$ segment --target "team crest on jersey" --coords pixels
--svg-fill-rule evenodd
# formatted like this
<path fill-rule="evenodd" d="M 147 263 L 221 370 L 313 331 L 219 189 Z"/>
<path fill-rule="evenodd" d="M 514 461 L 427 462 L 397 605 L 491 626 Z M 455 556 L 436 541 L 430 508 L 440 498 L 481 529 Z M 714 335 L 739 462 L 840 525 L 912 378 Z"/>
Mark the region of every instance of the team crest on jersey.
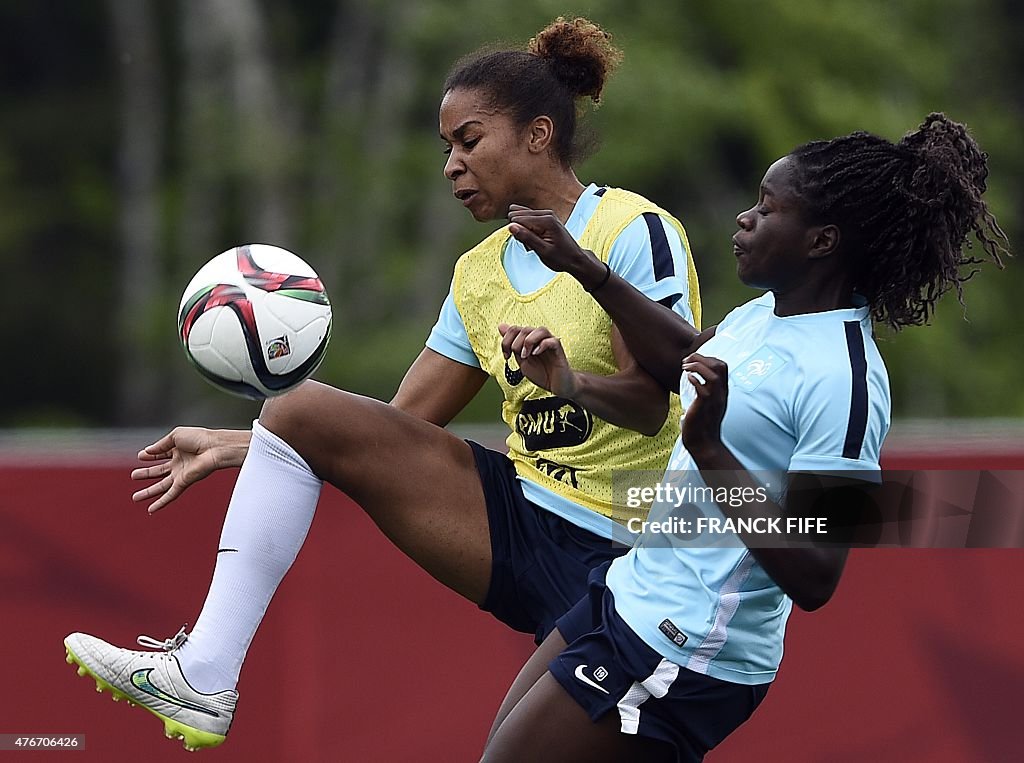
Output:
<path fill-rule="evenodd" d="M 761 347 L 742 361 L 736 364 L 730 374 L 731 378 L 735 385 L 749 392 L 754 390 L 769 377 L 775 373 L 784 365 L 785 361 L 778 357 L 774 351 L 767 347 Z"/>
<path fill-rule="evenodd" d="M 590 412 L 575 402 L 564 398 L 551 396 L 543 398 L 524 400 L 516 419 L 516 430 L 523 438 L 524 447 L 528 450 L 535 451 L 580 445 L 588 439 L 593 429 L 593 418 Z"/>

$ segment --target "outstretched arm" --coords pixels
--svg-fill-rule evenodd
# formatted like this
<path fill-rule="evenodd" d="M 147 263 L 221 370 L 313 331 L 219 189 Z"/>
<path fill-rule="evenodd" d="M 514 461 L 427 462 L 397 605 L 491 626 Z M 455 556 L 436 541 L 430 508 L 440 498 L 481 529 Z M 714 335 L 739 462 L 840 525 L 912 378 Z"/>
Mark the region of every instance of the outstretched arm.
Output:
<path fill-rule="evenodd" d="M 247 452 L 251 436 L 250 430 L 214 430 L 196 427 L 178 427 L 138 453 L 138 460 L 151 463 L 131 471 L 132 480 L 158 480 L 132 494 L 132 500 L 138 502 L 152 500 L 147 510 L 151 513 L 158 511 L 179 497 L 187 488 L 218 470 L 241 466 Z M 480 389 L 487 377 L 485 372 L 452 360 L 425 348 L 407 372 L 391 405 L 426 421 L 443 427 L 465 406 Z"/>
<path fill-rule="evenodd" d="M 177 498 L 190 486 L 220 469 L 241 466 L 247 452 L 251 436 L 250 430 L 214 430 L 196 427 L 177 427 L 138 453 L 138 460 L 153 464 L 135 469 L 131 472 L 131 480 L 158 480 L 132 494 L 132 501 L 139 502 L 155 498 L 148 508 L 149 513 L 156 512 Z"/>
<path fill-rule="evenodd" d="M 552 270 L 570 273 L 586 289 L 612 318 L 633 357 L 666 389 L 675 391 L 679 388 L 681 360 L 714 334 L 714 327 L 700 332 L 671 309 L 649 299 L 630 284 L 613 272 L 590 251 L 582 249 L 551 211 L 512 205 L 509 216 L 509 233 L 535 253 Z"/>
<path fill-rule="evenodd" d="M 523 327 L 503 324 L 498 327 L 502 337 L 502 349 L 506 358 L 514 355 L 524 375 L 536 384 L 558 396 L 578 402 L 596 416 L 614 425 L 634 430 L 651 437 L 657 434 L 665 423 L 669 408 L 667 391 L 635 362 L 616 328 L 612 329 L 612 347 L 619 370 L 615 374 L 604 376 L 578 371 L 571 368 L 559 338 L 555 337 L 545 328 Z"/>

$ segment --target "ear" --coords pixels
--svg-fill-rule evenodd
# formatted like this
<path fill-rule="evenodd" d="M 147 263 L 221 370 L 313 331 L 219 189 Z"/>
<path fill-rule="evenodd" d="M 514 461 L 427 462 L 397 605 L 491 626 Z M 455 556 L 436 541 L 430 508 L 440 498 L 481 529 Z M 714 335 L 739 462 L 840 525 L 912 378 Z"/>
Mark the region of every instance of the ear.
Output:
<path fill-rule="evenodd" d="M 528 127 L 526 136 L 528 150 L 532 153 L 539 154 L 547 151 L 550 146 L 554 136 L 554 128 L 552 120 L 547 116 L 542 115 L 533 119 Z"/>
<path fill-rule="evenodd" d="M 840 231 L 836 225 L 830 224 L 822 226 L 809 228 L 809 235 L 811 239 L 808 255 L 808 259 L 820 259 L 832 255 L 838 250 L 840 241 Z"/>

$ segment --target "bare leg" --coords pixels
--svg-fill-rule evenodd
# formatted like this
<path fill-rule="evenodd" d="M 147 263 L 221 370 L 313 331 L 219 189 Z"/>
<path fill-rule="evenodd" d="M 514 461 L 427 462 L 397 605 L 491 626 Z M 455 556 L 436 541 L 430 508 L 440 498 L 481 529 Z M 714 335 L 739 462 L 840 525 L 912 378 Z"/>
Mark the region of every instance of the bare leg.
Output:
<path fill-rule="evenodd" d="M 393 543 L 435 578 L 476 604 L 482 603 L 488 590 L 491 571 L 491 548 L 485 500 L 470 446 L 445 430 L 420 420 L 383 403 L 309 381 L 293 392 L 266 402 L 259 421 L 293 448 L 319 477 L 341 489 L 361 507 Z"/>
<path fill-rule="evenodd" d="M 607 714 L 596 723 L 591 721 L 582 707 L 572 699 L 550 673 L 546 672 L 515 707 L 499 728 L 484 751 L 482 763 L 519 763 L 523 761 L 556 761 L 560 763 L 618 763 L 622 761 L 641 761 L 652 763 L 675 760 L 674 751 L 666 744 L 646 737 L 624 734 L 619 730 L 619 720 L 614 712 Z"/>
<path fill-rule="evenodd" d="M 266 403 L 236 484 L 225 519 L 215 571 L 206 600 L 189 638 L 176 652 L 183 671 L 196 690 L 208 693 L 235 688 L 249 647 L 277 589 L 300 550 L 312 522 L 324 478 L 351 496 L 401 550 L 438 580 L 478 604 L 483 602 L 489 587 L 491 562 L 490 539 L 483 491 L 470 446 L 447 432 L 380 402 L 309 382 L 290 394 Z"/>
<path fill-rule="evenodd" d="M 513 682 L 499 708 L 487 738 L 488 746 L 502 723 L 516 705 L 542 676 L 547 672 L 547 665 L 565 648 L 566 642 L 556 628 L 543 642 L 525 664 Z"/>

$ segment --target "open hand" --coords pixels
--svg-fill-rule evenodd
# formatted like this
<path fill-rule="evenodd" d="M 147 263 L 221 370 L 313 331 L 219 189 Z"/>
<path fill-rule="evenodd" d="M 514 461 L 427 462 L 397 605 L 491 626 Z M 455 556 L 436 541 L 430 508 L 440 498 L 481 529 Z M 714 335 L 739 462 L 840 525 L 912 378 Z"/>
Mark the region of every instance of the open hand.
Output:
<path fill-rule="evenodd" d="M 177 427 L 159 440 L 145 447 L 138 455 L 140 461 L 155 462 L 154 465 L 137 468 L 131 472 L 131 479 L 136 480 L 158 479 L 158 481 L 134 493 L 131 500 L 138 502 L 156 498 L 148 507 L 149 513 L 154 513 L 176 499 L 189 487 L 219 469 L 241 465 L 248 447 L 250 433 L 242 430 L 212 430 L 195 427 Z"/>

